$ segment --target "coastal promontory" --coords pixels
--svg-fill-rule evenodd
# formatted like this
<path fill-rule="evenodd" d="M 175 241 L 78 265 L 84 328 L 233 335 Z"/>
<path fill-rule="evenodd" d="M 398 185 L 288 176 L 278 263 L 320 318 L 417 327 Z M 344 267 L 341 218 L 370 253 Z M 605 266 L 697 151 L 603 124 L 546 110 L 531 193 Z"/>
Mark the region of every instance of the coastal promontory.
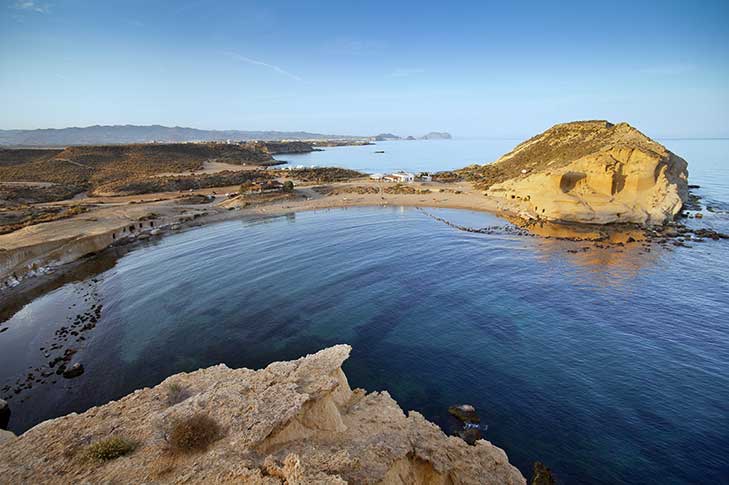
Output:
<path fill-rule="evenodd" d="M 504 209 L 528 220 L 536 219 L 556 221 L 599 224 L 615 223 L 662 224 L 673 219 L 681 210 L 688 197 L 688 179 L 687 162 L 627 123 L 612 124 L 606 121 L 580 121 L 556 125 L 544 132 L 520 144 L 492 164 L 468 167 L 461 172 L 488 196 L 498 199 Z"/>
<path fill-rule="evenodd" d="M 483 439 L 471 446 L 460 438 L 446 436 L 438 427 L 413 410 L 406 415 L 388 393 L 351 389 L 341 367 L 352 349 L 346 345 L 338 345 L 294 361 L 273 363 L 261 370 L 231 369 L 222 365 L 171 376 L 156 387 L 142 389 L 109 404 L 44 422 L 0 445 L 0 478 L 8 483 L 171 483 L 324 484 L 364 483 L 399 484 L 526 484 L 524 477 L 508 461 L 506 453 Z"/>

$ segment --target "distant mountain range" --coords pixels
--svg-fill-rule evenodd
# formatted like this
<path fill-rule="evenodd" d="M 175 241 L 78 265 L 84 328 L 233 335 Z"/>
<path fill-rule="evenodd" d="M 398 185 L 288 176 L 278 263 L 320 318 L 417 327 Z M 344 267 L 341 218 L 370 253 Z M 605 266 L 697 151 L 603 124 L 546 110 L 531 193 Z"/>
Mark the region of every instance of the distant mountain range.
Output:
<path fill-rule="evenodd" d="M 134 125 L 124 125 L 102 126 L 97 125 L 86 127 L 74 127 L 58 129 L 14 130 L 0 130 L 0 145 L 25 146 L 56 146 L 168 142 L 243 140 L 259 140 L 270 141 L 274 140 L 365 139 L 369 137 L 334 135 L 303 132 L 219 130 L 205 130 L 183 127 L 167 127 L 159 125 L 142 126 Z"/>

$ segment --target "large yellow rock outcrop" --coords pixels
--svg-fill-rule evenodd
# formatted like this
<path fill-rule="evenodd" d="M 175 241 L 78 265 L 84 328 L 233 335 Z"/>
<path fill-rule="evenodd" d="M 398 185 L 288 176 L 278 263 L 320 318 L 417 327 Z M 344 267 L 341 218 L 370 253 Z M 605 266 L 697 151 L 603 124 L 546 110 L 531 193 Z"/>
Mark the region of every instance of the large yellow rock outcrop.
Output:
<path fill-rule="evenodd" d="M 292 362 L 276 362 L 261 370 L 230 369 L 223 365 L 172 376 L 155 388 L 142 390 L 79 415 L 74 414 L 41 423 L 20 436 L 0 444 L 0 483 L 205 483 L 286 484 L 291 485 L 360 483 L 377 484 L 461 484 L 526 485 L 524 477 L 509 463 L 504 451 L 481 439 L 472 447 L 459 438 L 449 437 L 418 413 L 412 411 L 406 416 L 387 392 L 367 394 L 363 389 L 351 390 L 340 365 L 351 353 L 348 345 L 338 345 Z M 203 413 L 219 424 L 222 436 L 205 451 L 179 455 L 170 452 L 170 430 L 174 423 Z M 112 435 L 138 444 L 130 454 L 103 462 L 89 461 L 85 454 L 90 445 L 101 443 Z M 169 394 L 172 388 L 180 398 L 170 403 Z"/>
<path fill-rule="evenodd" d="M 560 124 L 521 144 L 495 162 L 493 167 L 504 173 L 511 173 L 513 177 L 490 186 L 486 194 L 501 199 L 504 208 L 517 213 L 523 218 L 599 224 L 620 223 L 661 224 L 670 220 L 679 212 L 688 197 L 687 162 L 626 123 L 614 124 L 604 121 L 587 121 Z"/>

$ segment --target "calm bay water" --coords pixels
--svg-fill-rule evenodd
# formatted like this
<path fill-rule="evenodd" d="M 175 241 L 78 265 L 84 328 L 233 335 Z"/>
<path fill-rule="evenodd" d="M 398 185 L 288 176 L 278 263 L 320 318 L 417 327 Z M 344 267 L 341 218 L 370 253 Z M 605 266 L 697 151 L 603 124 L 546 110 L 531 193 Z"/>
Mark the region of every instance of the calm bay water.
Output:
<path fill-rule="evenodd" d="M 371 145 L 349 147 L 333 147 L 310 153 L 277 155 L 277 159 L 288 161 L 292 165 L 338 166 L 370 173 L 403 170 L 416 172 L 423 171 L 429 172 L 456 169 L 475 163 L 483 164 L 494 160 L 511 149 L 522 140 L 508 139 L 461 139 L 457 140 L 428 140 L 408 141 L 402 140 L 381 142 Z M 375 153 L 382 150 L 385 153 Z"/>
<path fill-rule="evenodd" d="M 40 384 L 12 398 L 11 429 L 21 432 L 39 421 L 115 399 L 139 387 L 154 385 L 170 374 L 224 362 L 232 367 L 262 367 L 274 360 L 291 359 L 335 343 L 350 343 L 354 352 L 344 368 L 353 386 L 389 391 L 404 409 L 415 409 L 444 426 L 450 403 L 474 403 L 489 428 L 485 437 L 504 450 L 527 477 L 534 459 L 553 467 L 561 483 L 729 483 L 729 268 L 729 242 L 693 243 L 693 248 L 656 248 L 647 254 L 627 247 L 571 253 L 585 244 L 499 234 L 476 234 L 457 231 L 411 208 L 359 208 L 293 214 L 274 218 L 225 222 L 165 237 L 117 258 L 111 254 L 89 263 L 96 274 L 66 284 L 28 304 L 2 325 L 8 330 L 0 334 L 0 388 L 48 360 L 39 349 L 48 346 L 58 328 L 98 303 L 103 305 L 100 322 L 75 347 L 87 371 L 77 379 Z M 691 182 L 703 186 L 696 192 L 715 210 L 689 222 L 729 233 L 729 141 L 675 140 L 663 142 L 690 162 Z M 431 210 L 439 216 L 472 227 L 506 224 L 493 216 L 466 211 Z M 433 142 L 389 142 L 418 147 L 395 168 L 417 169 Z M 495 159 L 502 149 L 483 145 L 484 160 Z M 452 148 L 455 166 L 463 165 L 466 149 Z M 344 166 L 356 159 L 350 152 L 335 148 Z M 387 170 L 386 166 L 366 163 L 359 169 Z"/>

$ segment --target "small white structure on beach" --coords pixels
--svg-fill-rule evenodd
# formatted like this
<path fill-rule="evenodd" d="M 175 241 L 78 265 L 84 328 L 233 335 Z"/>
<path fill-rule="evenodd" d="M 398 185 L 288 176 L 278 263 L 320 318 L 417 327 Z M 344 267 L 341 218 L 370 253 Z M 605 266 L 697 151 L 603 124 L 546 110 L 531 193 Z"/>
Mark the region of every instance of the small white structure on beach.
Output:
<path fill-rule="evenodd" d="M 405 172 L 401 171 L 399 172 L 391 173 L 388 177 L 392 178 L 394 182 L 406 183 L 410 183 L 415 181 L 415 176 L 409 172 Z"/>
<path fill-rule="evenodd" d="M 379 173 L 375 173 L 370 175 L 370 179 L 375 180 L 383 180 L 385 176 L 384 175 L 384 174 Z"/>
<path fill-rule="evenodd" d="M 386 175 L 383 179 L 386 181 L 401 183 L 412 183 L 415 179 L 414 174 L 407 172 L 402 171 L 398 171 L 391 174 Z"/>

